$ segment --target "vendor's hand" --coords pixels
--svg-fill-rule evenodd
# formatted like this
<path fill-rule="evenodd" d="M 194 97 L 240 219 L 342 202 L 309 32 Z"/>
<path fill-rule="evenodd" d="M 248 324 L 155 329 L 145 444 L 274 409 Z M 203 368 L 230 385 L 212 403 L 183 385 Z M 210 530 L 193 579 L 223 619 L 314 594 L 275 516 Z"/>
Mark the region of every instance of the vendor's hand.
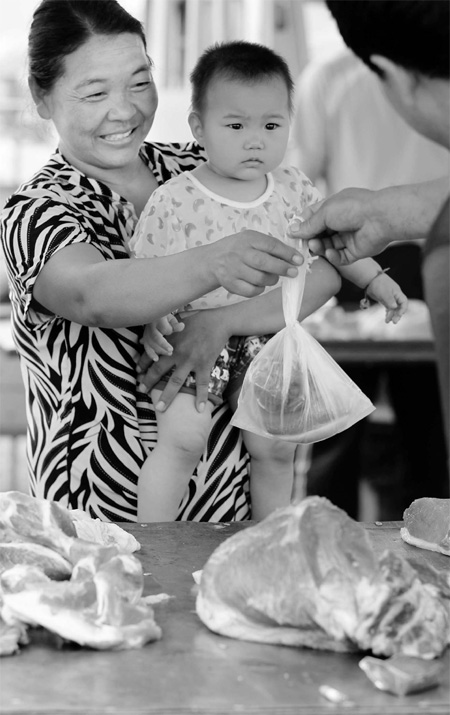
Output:
<path fill-rule="evenodd" d="M 338 267 L 349 265 L 362 258 L 375 255 L 383 251 L 391 240 L 393 231 L 389 231 L 389 208 L 381 193 L 362 189 L 346 189 L 331 197 L 310 206 L 300 215 L 304 222 L 293 220 L 290 225 L 289 232 L 292 237 L 308 240 L 311 252 L 324 256 L 329 262 Z"/>
<path fill-rule="evenodd" d="M 407 310 L 408 306 L 408 300 L 398 284 L 393 280 L 384 272 L 377 275 L 370 283 L 366 291 L 368 296 L 373 300 L 378 302 L 386 308 L 386 313 L 385 322 L 388 323 L 392 321 L 396 325 Z"/>
<path fill-rule="evenodd" d="M 160 355 L 171 355 L 173 351 L 173 347 L 164 336 L 169 336 L 184 329 L 184 323 L 178 320 L 176 316 L 172 314 L 168 314 L 158 320 L 148 324 L 145 326 L 143 336 L 140 341 L 144 348 L 145 352 L 137 358 L 137 369 L 138 373 L 146 371 L 150 364 L 158 361 Z"/>
<path fill-rule="evenodd" d="M 290 247 L 278 239 L 252 230 L 246 230 L 236 234 L 225 237 L 207 246 L 209 267 L 220 285 L 230 292 L 246 297 L 252 297 L 263 293 L 265 287 L 275 285 L 278 281 L 280 276 L 296 277 L 298 273 L 297 267 L 303 263 L 303 256 L 294 248 Z"/>
<path fill-rule="evenodd" d="M 196 407 L 199 412 L 203 411 L 208 398 L 208 388 L 211 371 L 218 356 L 230 337 L 229 331 L 225 321 L 217 319 L 216 310 L 203 310 L 181 314 L 185 327 L 183 331 L 172 335 L 169 340 L 173 347 L 172 355 L 161 356 L 159 360 L 151 365 L 147 372 L 139 377 L 142 391 L 148 391 L 157 384 L 161 377 L 174 367 L 175 369 L 161 395 L 156 408 L 160 411 L 164 411 L 174 398 L 190 372 L 195 373 L 197 386 Z"/>

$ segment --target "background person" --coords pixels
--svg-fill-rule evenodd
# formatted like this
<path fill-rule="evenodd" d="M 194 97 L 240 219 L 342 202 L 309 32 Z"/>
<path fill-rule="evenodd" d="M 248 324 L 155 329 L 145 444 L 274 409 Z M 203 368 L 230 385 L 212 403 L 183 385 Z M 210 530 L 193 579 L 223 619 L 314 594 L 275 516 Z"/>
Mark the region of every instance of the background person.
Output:
<path fill-rule="evenodd" d="M 13 330 L 25 387 L 28 426 L 27 453 L 31 491 L 36 496 L 55 500 L 109 521 L 136 519 L 138 477 L 143 461 L 156 442 L 156 422 L 149 398 L 138 391 L 135 359 L 139 351 L 143 325 L 220 286 L 248 297 L 257 295 L 283 275 L 296 275 L 295 261 L 302 262 L 296 251 L 273 238 L 249 231 L 185 253 L 154 260 L 131 260 L 125 248 L 151 191 L 171 177 L 204 161 L 204 154 L 196 144 L 153 144 L 145 142 L 158 105 L 142 25 L 114 0 L 66 0 L 62 2 L 43 0 L 35 11 L 29 35 L 30 88 L 40 117 L 53 122 L 59 137 L 59 147 L 47 164 L 9 198 L 1 215 L 1 238 L 9 277 Z M 222 406 L 213 417 L 211 439 L 177 516 L 211 521 L 248 518 L 247 457 L 238 433 L 228 425 L 231 414 Z M 227 339 L 222 326 L 210 329 L 212 361 Z M 183 345 L 199 343 L 199 320 L 186 327 Z M 307 304 L 312 311 L 321 303 L 314 277 Z M 195 351 L 189 350 L 189 358 L 196 368 Z"/>
<path fill-rule="evenodd" d="M 251 226 L 283 240 L 291 218 L 320 196 L 306 176 L 294 168 L 281 166 L 288 143 L 292 105 L 293 82 L 286 62 L 269 48 L 253 43 L 238 41 L 211 46 L 202 54 L 192 73 L 192 110 L 189 121 L 194 137 L 206 149 L 207 161 L 190 172 L 185 172 L 154 192 L 143 212 L 129 246 L 136 257 L 164 256 L 218 240 L 224 234 Z M 260 328 L 267 336 L 248 336 L 248 323 L 239 319 L 231 331 L 234 336 L 247 336 L 238 341 L 234 338 L 222 352 L 211 374 L 206 408 L 200 413 L 194 408 L 195 376 L 190 376 L 167 410 L 158 411 L 165 383 L 158 384 L 150 391 L 157 410 L 158 443 L 144 464 L 139 482 L 138 517 L 143 520 L 157 520 L 161 514 L 172 520 L 190 476 L 208 439 L 212 406 L 225 397 L 234 411 L 247 367 L 272 334 L 284 326 L 281 296 L 278 288 L 276 316 L 266 310 L 260 316 Z M 251 457 L 250 488 L 253 519 L 262 520 L 276 508 L 289 505 L 293 489 L 295 444 L 266 438 L 244 430 L 243 439 Z M 347 277 L 363 287 L 387 308 L 387 320 L 398 321 L 406 310 L 407 300 L 398 285 L 372 259 L 365 259 L 344 270 Z M 190 303 L 189 310 L 217 309 L 217 319 L 221 320 L 220 309 L 243 300 L 220 288 Z M 319 265 L 324 290 L 329 278 L 329 271 Z"/>
<path fill-rule="evenodd" d="M 429 236 L 432 228 L 433 239 L 427 239 L 423 270 L 425 294 L 430 311 L 435 340 L 440 384 L 440 390 L 448 449 L 449 431 L 449 327 L 450 321 L 448 296 L 449 234 L 446 230 L 449 189 L 449 175 L 433 181 L 384 189 L 375 192 L 361 189 L 346 190 L 307 210 L 305 216 L 307 220 L 292 231 L 295 236 L 310 240 L 312 251 L 325 255 L 334 265 L 347 265 L 364 256 L 380 254 L 392 240 L 408 240 Z M 450 102 L 450 4 L 439 0 L 347 0 L 341 3 L 329 0 L 327 4 L 335 18 L 345 42 L 378 76 L 384 92 L 394 108 L 415 130 L 444 147 L 450 150 L 450 116 L 448 110 Z"/>
<path fill-rule="evenodd" d="M 432 180 L 449 173 L 449 154 L 445 149 L 411 129 L 387 101 L 376 75 L 349 49 L 345 48 L 328 59 L 310 63 L 300 75 L 296 89 L 296 109 L 292 132 L 290 157 L 328 197 L 352 185 L 375 190 L 393 185 Z M 307 479 L 307 494 L 325 495 L 355 518 L 358 514 L 358 488 L 361 475 L 371 476 L 370 462 L 378 459 L 381 474 L 374 486 L 379 487 L 380 519 L 400 519 L 405 507 L 429 488 L 437 497 L 442 494 L 446 484 L 446 451 L 436 367 L 432 364 L 404 363 L 388 365 L 346 364 L 346 372 L 374 402 L 381 387 L 385 388 L 395 416 L 393 439 L 396 452 L 381 453 L 369 420 L 360 421 L 344 432 L 313 445 Z M 395 242 L 378 256 L 379 262 L 402 287 L 409 298 L 423 300 L 421 269 L 422 240 Z M 350 310 L 358 309 L 361 295 L 351 283 L 344 282 L 337 296 L 338 302 Z M 382 474 L 387 460 L 388 474 Z"/>

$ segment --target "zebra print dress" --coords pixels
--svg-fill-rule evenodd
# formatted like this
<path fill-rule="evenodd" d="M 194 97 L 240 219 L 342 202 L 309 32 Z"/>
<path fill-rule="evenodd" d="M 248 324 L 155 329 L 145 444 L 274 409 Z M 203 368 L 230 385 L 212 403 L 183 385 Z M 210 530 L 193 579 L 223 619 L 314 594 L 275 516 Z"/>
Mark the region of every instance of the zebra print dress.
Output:
<path fill-rule="evenodd" d="M 96 247 L 107 260 L 129 259 L 125 245 L 135 227 L 137 220 L 133 206 L 100 182 L 90 179 L 76 169 L 57 151 L 40 171 L 9 198 L 1 215 L 1 235 L 10 286 L 13 337 L 20 359 L 25 390 L 28 427 L 27 456 L 31 493 L 36 496 L 57 501 L 69 507 L 83 509 L 92 515 L 108 521 L 135 521 L 137 511 L 137 482 L 141 464 L 157 440 L 156 422 L 150 399 L 138 391 L 134 359 L 143 327 L 112 329 L 86 327 L 47 313 L 33 298 L 33 287 L 40 270 L 56 251 L 76 243 L 88 243 Z M 229 425 L 231 414 L 225 405 L 215 408 L 208 445 L 180 506 L 178 520 L 228 521 L 249 519 L 248 474 L 248 457 L 237 429 Z M 141 157 L 151 168 L 159 184 L 185 170 L 191 170 L 204 158 L 197 144 L 145 144 L 141 148 Z"/>

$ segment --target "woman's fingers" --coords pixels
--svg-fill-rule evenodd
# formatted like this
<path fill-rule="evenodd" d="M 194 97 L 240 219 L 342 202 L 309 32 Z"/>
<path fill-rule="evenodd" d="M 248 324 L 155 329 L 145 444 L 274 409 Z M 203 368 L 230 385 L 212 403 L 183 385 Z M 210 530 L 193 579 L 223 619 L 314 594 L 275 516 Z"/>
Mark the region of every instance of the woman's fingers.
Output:
<path fill-rule="evenodd" d="M 159 398 L 158 402 L 155 406 L 155 410 L 162 412 L 168 407 L 179 392 L 185 381 L 187 376 L 183 370 L 175 370 L 169 379 Z"/>
<path fill-rule="evenodd" d="M 235 235 L 226 237 L 210 246 L 211 267 L 219 283 L 230 292 L 248 297 L 252 297 L 260 294 L 266 286 L 275 285 L 280 276 L 286 276 L 295 277 L 298 273 L 298 266 L 303 263 L 303 256 L 294 248 L 273 237 L 254 231 L 248 230 Z"/>
<path fill-rule="evenodd" d="M 161 356 L 157 362 L 153 362 L 149 361 L 146 368 L 140 372 L 139 380 L 140 384 L 139 389 L 142 392 L 149 392 L 160 380 L 166 373 L 174 367 L 174 361 L 172 356 Z"/>

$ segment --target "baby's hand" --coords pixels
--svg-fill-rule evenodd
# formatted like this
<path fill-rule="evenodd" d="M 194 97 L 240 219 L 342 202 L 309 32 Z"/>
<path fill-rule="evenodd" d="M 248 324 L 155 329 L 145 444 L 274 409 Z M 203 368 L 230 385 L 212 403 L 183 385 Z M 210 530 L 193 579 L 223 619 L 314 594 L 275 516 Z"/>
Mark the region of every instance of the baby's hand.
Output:
<path fill-rule="evenodd" d="M 396 325 L 407 310 L 408 304 L 408 300 L 398 284 L 383 272 L 378 274 L 370 283 L 366 291 L 367 295 L 372 299 L 382 304 L 386 309 L 386 313 L 385 322 L 388 323 L 392 321 Z"/>
<path fill-rule="evenodd" d="M 176 317 L 171 313 L 153 322 L 148 324 L 144 327 L 144 333 L 141 342 L 144 347 L 146 355 L 154 362 L 158 361 L 160 355 L 171 355 L 173 351 L 172 345 L 165 339 L 164 335 L 170 335 L 176 332 L 183 330 L 184 326 L 183 322 L 178 321 Z"/>

